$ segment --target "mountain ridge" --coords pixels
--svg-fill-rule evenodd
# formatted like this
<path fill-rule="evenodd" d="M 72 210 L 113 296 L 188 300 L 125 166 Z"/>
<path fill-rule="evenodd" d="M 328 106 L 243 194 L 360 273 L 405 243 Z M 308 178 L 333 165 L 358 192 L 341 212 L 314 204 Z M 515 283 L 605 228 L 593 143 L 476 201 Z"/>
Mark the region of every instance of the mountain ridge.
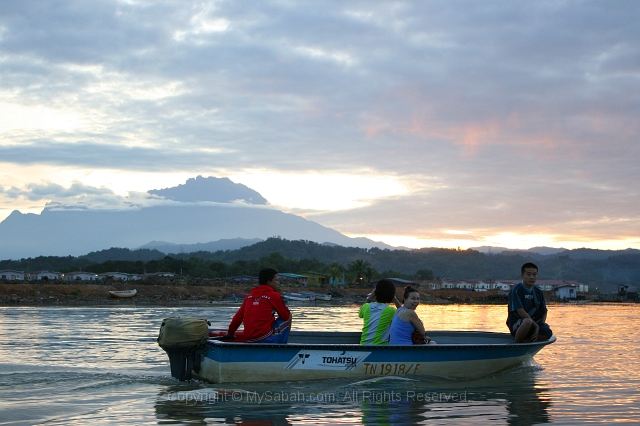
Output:
<path fill-rule="evenodd" d="M 320 243 L 329 242 L 344 246 L 392 248 L 392 246 L 364 238 L 350 238 L 335 230 L 293 214 L 280 211 L 266 204 L 250 204 L 245 200 L 268 203 L 260 194 L 242 185 L 235 184 L 228 179 L 206 178 L 199 177 L 177 187 L 170 193 L 165 190 L 153 190 L 148 193 L 159 199 L 169 194 L 171 198 L 169 203 L 117 210 L 66 207 L 56 203 L 37 214 L 14 211 L 0 224 L 0 258 L 16 259 L 41 255 L 77 255 L 110 247 L 139 247 L 152 241 L 163 241 L 180 245 L 195 245 L 225 239 L 254 239 L 263 240 L 277 235 L 292 240 L 308 240 Z M 194 188 L 204 191 L 200 197 L 194 195 Z M 214 202 L 216 190 L 225 193 Z M 230 201 L 223 204 L 220 200 Z"/>

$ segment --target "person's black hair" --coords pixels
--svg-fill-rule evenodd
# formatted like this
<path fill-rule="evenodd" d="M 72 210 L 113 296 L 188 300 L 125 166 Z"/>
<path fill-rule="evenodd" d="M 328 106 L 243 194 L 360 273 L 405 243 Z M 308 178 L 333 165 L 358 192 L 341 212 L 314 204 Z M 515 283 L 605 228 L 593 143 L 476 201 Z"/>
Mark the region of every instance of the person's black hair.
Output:
<path fill-rule="evenodd" d="M 528 262 L 521 266 L 521 275 L 524 275 L 525 271 L 525 269 L 529 268 L 533 268 L 537 270 L 535 271 L 538 271 L 538 267 L 534 263 Z"/>
<path fill-rule="evenodd" d="M 375 297 L 377 302 L 382 303 L 390 303 L 394 299 L 396 292 L 396 288 L 393 282 L 387 279 L 382 279 L 377 282 L 375 290 Z"/>
<path fill-rule="evenodd" d="M 406 300 L 410 293 L 415 292 L 419 294 L 418 290 L 410 285 L 409 285 L 405 287 L 404 291 L 403 300 L 403 304 L 405 300 Z"/>
<path fill-rule="evenodd" d="M 259 271 L 258 280 L 259 284 L 266 284 L 274 278 L 278 273 L 275 269 L 270 268 L 266 268 Z"/>

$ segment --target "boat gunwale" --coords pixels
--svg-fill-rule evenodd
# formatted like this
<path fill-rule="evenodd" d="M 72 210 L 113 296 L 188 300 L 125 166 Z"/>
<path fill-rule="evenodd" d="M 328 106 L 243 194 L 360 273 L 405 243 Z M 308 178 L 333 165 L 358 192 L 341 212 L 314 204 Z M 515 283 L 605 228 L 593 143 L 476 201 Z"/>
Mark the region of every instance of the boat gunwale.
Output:
<path fill-rule="evenodd" d="M 486 348 L 508 348 L 531 347 L 542 347 L 553 343 L 558 339 L 553 335 L 550 339 L 541 341 L 521 343 L 480 343 L 476 344 L 462 343 L 452 343 L 417 345 L 365 345 L 349 343 L 345 344 L 317 343 L 289 343 L 285 344 L 277 343 L 252 343 L 214 340 L 208 339 L 206 344 L 218 347 L 241 348 L 260 348 L 265 349 L 288 348 L 293 349 L 297 348 L 302 349 L 354 349 L 365 350 L 369 349 L 384 350 L 400 349 L 419 350 L 432 350 L 456 348 L 471 348 L 475 349 Z M 507 333 L 494 333 L 504 335 Z"/>

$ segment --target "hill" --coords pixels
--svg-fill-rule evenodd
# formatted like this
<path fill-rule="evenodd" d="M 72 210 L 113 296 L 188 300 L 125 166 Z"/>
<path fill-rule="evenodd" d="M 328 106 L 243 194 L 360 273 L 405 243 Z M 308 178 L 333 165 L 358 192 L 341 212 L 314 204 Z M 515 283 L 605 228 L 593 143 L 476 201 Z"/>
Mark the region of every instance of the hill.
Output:
<path fill-rule="evenodd" d="M 156 250 L 143 249 L 135 250 L 112 248 L 77 257 L 70 256 L 58 257 L 53 256 L 0 261 L 0 269 L 68 271 L 82 269 L 98 273 L 116 271 L 134 273 L 170 271 L 194 277 L 212 278 L 239 275 L 255 275 L 260 268 L 273 267 L 282 272 L 305 273 L 313 270 L 328 273 L 334 264 L 340 265 L 347 272 L 353 261 L 362 260 L 375 270 L 374 278 L 380 276 L 418 279 L 430 274 L 435 277 L 453 279 L 477 278 L 486 279 L 518 279 L 520 266 L 527 261 L 534 261 L 540 268 L 539 279 L 578 280 L 601 292 L 615 292 L 619 284 L 636 285 L 640 280 L 640 254 L 626 251 L 613 252 L 603 259 L 571 258 L 569 249 L 560 255 L 541 256 L 535 253 L 535 259 L 522 253 L 487 254 L 472 250 L 429 249 L 408 251 L 372 248 L 368 249 L 319 244 L 311 241 L 294 241 L 278 238 L 269 238 L 264 241 L 235 250 L 193 252 L 188 254 L 183 252 L 166 255 Z"/>
<path fill-rule="evenodd" d="M 138 249 L 153 249 L 167 254 L 174 253 L 208 252 L 212 252 L 230 250 L 237 250 L 243 247 L 253 245 L 263 240 L 257 239 L 252 239 L 234 238 L 232 239 L 222 239 L 217 241 L 213 241 L 205 243 L 187 244 L 179 244 L 160 241 L 153 241 L 142 246 Z"/>

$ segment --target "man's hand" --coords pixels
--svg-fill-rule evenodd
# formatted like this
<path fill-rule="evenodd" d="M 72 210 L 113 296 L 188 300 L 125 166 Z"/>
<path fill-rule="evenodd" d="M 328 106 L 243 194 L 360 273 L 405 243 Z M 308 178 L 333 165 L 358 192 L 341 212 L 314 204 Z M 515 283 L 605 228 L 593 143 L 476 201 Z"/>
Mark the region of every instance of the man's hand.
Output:
<path fill-rule="evenodd" d="M 539 332 L 539 326 L 537 323 L 533 322 L 532 327 L 534 327 L 534 331 L 531 337 L 531 342 L 535 342 L 538 340 Z"/>
<path fill-rule="evenodd" d="M 235 335 L 226 333 L 225 335 L 219 337 L 218 340 L 223 341 L 231 341 L 235 340 Z"/>

